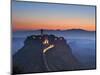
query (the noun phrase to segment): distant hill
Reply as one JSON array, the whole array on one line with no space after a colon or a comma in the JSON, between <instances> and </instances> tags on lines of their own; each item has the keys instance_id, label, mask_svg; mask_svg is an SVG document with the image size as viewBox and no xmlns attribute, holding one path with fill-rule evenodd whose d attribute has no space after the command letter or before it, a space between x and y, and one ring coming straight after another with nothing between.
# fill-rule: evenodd
<instances>
[{"instance_id":1,"label":"distant hill","mask_svg":"<svg viewBox=\"0 0 100 75\"><path fill-rule=\"evenodd\" d=\"M61 31L64 32L72 34L74 33L75 34L95 34L97 32L95 31L88 31L80 29L73 29L69 30L65 30Z\"/></svg>"},{"instance_id":2,"label":"distant hill","mask_svg":"<svg viewBox=\"0 0 100 75\"><path fill-rule=\"evenodd\" d=\"M68 30L64 30L66 31L70 31L81 32L96 32L94 31L89 31L81 29L70 29Z\"/></svg>"},{"instance_id":3,"label":"distant hill","mask_svg":"<svg viewBox=\"0 0 100 75\"><path fill-rule=\"evenodd\" d=\"M92 37L90 36L94 37L96 32L97 31L88 31L80 29L72 29L68 30L44 30L44 34L53 34L59 36L66 36L75 37L73 36L82 37ZM40 30L33 30L29 31L17 31L13 33L13 37L25 37L31 35L40 35Z\"/></svg>"},{"instance_id":4,"label":"distant hill","mask_svg":"<svg viewBox=\"0 0 100 75\"><path fill-rule=\"evenodd\" d=\"M65 32L78 33L95 33L97 31L88 31L80 29L70 29L68 30L44 30L44 32ZM16 34L16 32L19 33L25 33L36 32L40 32L40 30L28 30L26 31L14 31Z\"/></svg>"},{"instance_id":5,"label":"distant hill","mask_svg":"<svg viewBox=\"0 0 100 75\"><path fill-rule=\"evenodd\" d=\"M74 29L62 30L50 30L44 29L44 31L67 31L80 32L96 32L94 31L89 31L81 29ZM37 31L41 31L39 30L21 30L23 31L19 30L21 31L13 31L16 32L30 32Z\"/></svg>"}]
</instances>

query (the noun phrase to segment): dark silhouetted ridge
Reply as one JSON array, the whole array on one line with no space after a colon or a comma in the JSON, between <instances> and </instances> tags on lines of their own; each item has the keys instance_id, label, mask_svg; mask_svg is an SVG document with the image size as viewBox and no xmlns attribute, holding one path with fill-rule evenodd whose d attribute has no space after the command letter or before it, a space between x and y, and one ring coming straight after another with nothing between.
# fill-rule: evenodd
<instances>
[{"instance_id":1,"label":"dark silhouetted ridge","mask_svg":"<svg viewBox=\"0 0 100 75\"><path fill-rule=\"evenodd\" d=\"M30 73L45 72L58 71L73 70L77 69L78 68L78 64L79 64L77 59L76 59L72 53L72 51L70 47L67 43L65 39L63 37L59 37L52 35L30 35L32 36L28 36L24 42L24 46L13 56L13 74L17 74Z\"/></svg>"}]
</instances>

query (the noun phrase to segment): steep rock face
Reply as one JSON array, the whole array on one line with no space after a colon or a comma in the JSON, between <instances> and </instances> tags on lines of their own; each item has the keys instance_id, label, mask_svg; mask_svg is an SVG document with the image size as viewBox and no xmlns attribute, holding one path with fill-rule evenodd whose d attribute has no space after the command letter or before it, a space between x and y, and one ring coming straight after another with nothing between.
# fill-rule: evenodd
<instances>
[{"instance_id":1,"label":"steep rock face","mask_svg":"<svg viewBox=\"0 0 100 75\"><path fill-rule=\"evenodd\" d=\"M73 56L71 49L64 38L62 37L57 37L53 35L34 35L27 37L27 38L24 43L24 45L13 57L13 72L14 74L21 73L28 73L41 72L56 71L72 70L77 69L78 67L78 63L77 59Z\"/></svg>"}]
</instances>

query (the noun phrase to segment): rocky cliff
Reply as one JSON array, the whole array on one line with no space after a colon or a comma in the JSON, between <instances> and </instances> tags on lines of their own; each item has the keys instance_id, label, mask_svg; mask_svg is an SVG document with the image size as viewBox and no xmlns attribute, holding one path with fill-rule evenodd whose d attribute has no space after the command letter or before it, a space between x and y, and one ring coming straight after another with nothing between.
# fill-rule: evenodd
<instances>
[{"instance_id":1,"label":"rocky cliff","mask_svg":"<svg viewBox=\"0 0 100 75\"><path fill-rule=\"evenodd\" d=\"M30 73L45 72L60 71L70 70L74 70L78 68L78 61L74 56L72 53L72 51L70 47L67 43L67 39L66 41L63 37L59 37L52 35L33 35L28 37L27 37L25 41L24 40L24 45L13 57L13 73L16 74Z\"/></svg>"}]
</instances>

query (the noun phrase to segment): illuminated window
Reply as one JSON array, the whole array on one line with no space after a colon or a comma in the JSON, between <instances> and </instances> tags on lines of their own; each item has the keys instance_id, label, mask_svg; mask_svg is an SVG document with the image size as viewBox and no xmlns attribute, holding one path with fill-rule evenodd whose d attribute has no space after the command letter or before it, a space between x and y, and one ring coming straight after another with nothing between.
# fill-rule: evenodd
<instances>
[{"instance_id":1,"label":"illuminated window","mask_svg":"<svg viewBox=\"0 0 100 75\"><path fill-rule=\"evenodd\" d=\"M49 44L49 43L48 39L45 39L43 43L45 45Z\"/></svg>"}]
</instances>

